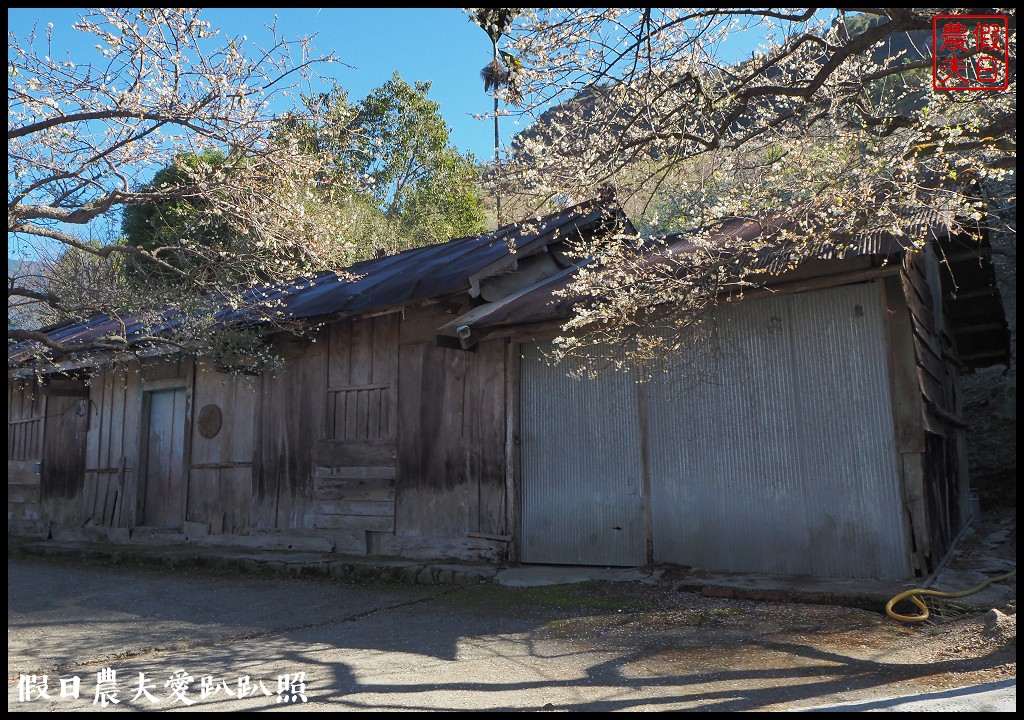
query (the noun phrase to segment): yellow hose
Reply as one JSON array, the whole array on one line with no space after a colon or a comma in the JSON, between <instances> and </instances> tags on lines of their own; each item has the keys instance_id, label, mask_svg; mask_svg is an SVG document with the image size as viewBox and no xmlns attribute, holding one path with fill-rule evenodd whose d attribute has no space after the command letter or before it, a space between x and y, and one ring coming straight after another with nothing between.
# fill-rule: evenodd
<instances>
[{"instance_id":1,"label":"yellow hose","mask_svg":"<svg viewBox=\"0 0 1024 720\"><path fill-rule=\"evenodd\" d=\"M886 612L888 616L896 620L906 622L923 622L929 618L930 612L927 606L918 596L924 595L948 598L959 598L976 593L991 584L1015 576L1015 569L1008 573L987 580L973 588L967 590L955 592L949 592L919 588L903 592L890 599L886 605ZM906 598L924 614L912 616L904 615L895 612L893 608L896 604Z\"/></svg>"}]
</instances>

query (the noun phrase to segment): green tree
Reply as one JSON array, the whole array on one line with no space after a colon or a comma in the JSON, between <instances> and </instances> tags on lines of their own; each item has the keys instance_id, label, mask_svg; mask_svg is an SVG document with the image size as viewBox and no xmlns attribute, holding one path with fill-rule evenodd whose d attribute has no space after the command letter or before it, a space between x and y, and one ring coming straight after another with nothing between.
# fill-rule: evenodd
<instances>
[{"instance_id":1,"label":"green tree","mask_svg":"<svg viewBox=\"0 0 1024 720\"><path fill-rule=\"evenodd\" d=\"M305 152L314 151L326 158L320 192L323 200L345 206L352 220L348 228L349 239L357 246L372 253L389 252L482 232L486 225L478 190L479 174L471 154L462 154L450 142L450 129L441 116L439 103L429 99L430 82L408 83L396 72L392 79L357 103L351 103L346 92L337 86L330 92L306 99L313 119L285 120L282 133L295 139Z\"/></svg>"},{"instance_id":2,"label":"green tree","mask_svg":"<svg viewBox=\"0 0 1024 720\"><path fill-rule=\"evenodd\" d=\"M315 188L309 189L308 213L325 210L335 219L326 225L336 229L349 261L484 231L484 218L476 188L478 175L471 156L462 156L450 143L450 131L440 115L439 104L427 98L429 83L408 84L397 75L358 103L351 103L346 91L335 84L331 91L305 98L305 112L284 117L273 133L275 144L295 146L301 155L318 158ZM230 161L222 152L179 155L139 191L146 193L160 192L160 201L125 207L122 226L123 243L152 253L176 269L209 277L215 265L205 261L219 253L228 253L258 229L229 222L210 194L200 195L191 190L199 177L208 185L217 175L239 168L244 172L245 162ZM164 269L130 259L122 267L136 285L174 279ZM217 272L230 272L230 266Z\"/></svg>"},{"instance_id":3,"label":"green tree","mask_svg":"<svg viewBox=\"0 0 1024 720\"><path fill-rule=\"evenodd\" d=\"M223 215L212 211L213 207L209 199L192 192L193 179L197 174L212 175L224 166L226 157L221 151L212 150L201 154L184 153L176 157L172 164L158 171L150 182L140 188L140 192L158 194L159 200L151 203L125 206L123 214L122 227L123 243L163 257L165 261L179 270L208 273L209 268L195 262L196 255L188 252L189 248L228 251L238 230ZM130 257L124 265L127 272L139 278L156 273L165 274L164 270ZM175 188L180 193L175 197Z\"/></svg>"}]
</instances>

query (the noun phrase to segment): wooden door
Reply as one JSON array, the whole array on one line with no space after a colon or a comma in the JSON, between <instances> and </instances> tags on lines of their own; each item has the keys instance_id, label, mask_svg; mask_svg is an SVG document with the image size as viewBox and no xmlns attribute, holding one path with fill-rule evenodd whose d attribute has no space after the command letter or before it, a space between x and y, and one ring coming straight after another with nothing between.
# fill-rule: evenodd
<instances>
[{"instance_id":1,"label":"wooden door","mask_svg":"<svg viewBox=\"0 0 1024 720\"><path fill-rule=\"evenodd\" d=\"M184 387L145 392L144 407L145 434L143 439L144 481L142 525L154 527L181 528L184 516L185 484L184 460L185 410L186 393Z\"/></svg>"}]
</instances>

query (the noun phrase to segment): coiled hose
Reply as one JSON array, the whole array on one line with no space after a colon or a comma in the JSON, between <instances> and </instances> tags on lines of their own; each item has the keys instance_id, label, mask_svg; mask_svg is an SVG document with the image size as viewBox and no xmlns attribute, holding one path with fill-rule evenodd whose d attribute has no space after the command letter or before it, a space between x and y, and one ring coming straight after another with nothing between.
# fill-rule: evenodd
<instances>
[{"instance_id":1,"label":"coiled hose","mask_svg":"<svg viewBox=\"0 0 1024 720\"><path fill-rule=\"evenodd\" d=\"M1016 568L1003 575L991 578L972 588L964 591L950 592L920 588L908 590L897 595L888 601L885 609L888 616L899 621L911 623L923 622L930 617L930 610L919 596L933 596L947 598L958 598L967 596L978 592L989 585L1015 576ZM892 609L896 604L905 599L911 601L923 614L910 616L897 613Z\"/></svg>"}]
</instances>

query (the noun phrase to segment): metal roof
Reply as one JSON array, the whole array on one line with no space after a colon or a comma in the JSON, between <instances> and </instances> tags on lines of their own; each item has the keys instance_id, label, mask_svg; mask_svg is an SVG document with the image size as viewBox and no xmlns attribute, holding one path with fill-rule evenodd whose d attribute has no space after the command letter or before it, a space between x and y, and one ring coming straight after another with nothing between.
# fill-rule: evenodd
<instances>
[{"instance_id":1,"label":"metal roof","mask_svg":"<svg viewBox=\"0 0 1024 720\"><path fill-rule=\"evenodd\" d=\"M302 322L385 311L459 293L479 294L479 278L515 271L518 262L564 239L601 232L615 224L628 222L612 197L602 196L554 213L509 225L487 234L416 248L392 256L362 261L340 272L327 272L276 286L251 288L243 293L238 308L223 307L213 313L215 319L226 324L258 323L265 320ZM937 242L948 274L957 278L955 286L945 277L943 290L951 306L950 316L963 327L953 327L970 368L1009 363L1009 336L986 239L968 249L963 238L951 237L948 220L933 211L910 216L908 235L916 242ZM502 328L566 319L583 299L565 293L579 267L569 266L497 301L480 305L438 329L439 337L458 337L465 348ZM102 314L49 326L39 331L58 343L83 345L123 328L130 346L180 325L183 316L177 311L163 311L146 320ZM840 259L861 256L893 256L905 253L910 241L880 229L850 238L825 235L813 255L821 259ZM814 223L814 214L790 209L761 219L737 218L721 224L711 234L710 245L726 246L729 241L754 242L794 223L797 215ZM691 233L679 233L637 245L637 265L663 265L671 272L686 273L689 257L697 248ZM9 343L9 367L17 367L31 360L35 346L32 341ZM785 256L766 246L754 265L769 274L785 266Z\"/></svg>"},{"instance_id":2,"label":"metal roof","mask_svg":"<svg viewBox=\"0 0 1024 720\"><path fill-rule=\"evenodd\" d=\"M832 237L821 242L812 252L815 259L840 260L862 256L900 256L908 250L912 243L936 243L945 271L942 278L943 291L961 359L967 367L974 369L1010 363L1010 336L989 253L990 244L984 235L980 242L950 233L950 223L933 211L910 217L906 237L897 237L885 230L876 230L851 237ZM479 307L439 328L441 334L452 336L460 326L469 330L467 345L505 328L515 328L567 319L576 306L588 299L568 292L578 268L570 267L500 301ZM690 234L681 233L665 237L642 250L642 258L634 265L663 265L668 272L684 274L688 268L687 257L698 248ZM772 231L784 228L789 220L781 213L765 219L738 218L722 224L709 240L711 245L732 241L751 242ZM768 274L786 267L785 258L776 249L766 249L754 266Z\"/></svg>"},{"instance_id":3,"label":"metal roof","mask_svg":"<svg viewBox=\"0 0 1024 720\"><path fill-rule=\"evenodd\" d=\"M249 323L271 318L278 321L304 321L320 317L354 315L406 306L470 289L470 278L486 268L495 273L512 268L522 258L543 250L547 245L585 233L593 233L608 223L623 221L624 216L616 204L606 196L586 201L557 212L508 225L490 233L412 249L390 256L362 261L338 272L326 272L277 286L255 287L243 292L237 308L223 307L213 314L216 320L226 323ZM85 319L70 320L42 328L39 332L62 344L86 344L114 332L120 334L122 326L129 345L136 345L145 338L173 329L184 319L179 311L164 311L145 321L132 317L118 317L112 314L97 314ZM17 366L30 359L36 346L33 341L22 341L8 345L9 366Z\"/></svg>"}]
</instances>

